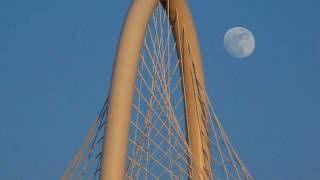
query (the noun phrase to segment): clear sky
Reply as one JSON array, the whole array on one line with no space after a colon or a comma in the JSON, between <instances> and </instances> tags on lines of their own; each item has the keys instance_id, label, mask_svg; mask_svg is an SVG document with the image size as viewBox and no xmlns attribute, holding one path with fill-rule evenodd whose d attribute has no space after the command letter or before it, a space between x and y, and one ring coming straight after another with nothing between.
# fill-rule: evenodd
<instances>
[{"instance_id":1,"label":"clear sky","mask_svg":"<svg viewBox=\"0 0 320 180\"><path fill-rule=\"evenodd\" d=\"M189 2L198 32L203 54L208 93L215 105L215 109L240 156L256 179L266 180L273 179L281 180L320 179L320 79L320 0L259 0L203 0ZM67 0L0 0L0 180L55 180L61 176L76 151L81 145L88 130L104 101L107 93L118 37L130 0ZM223 35L229 28L240 25L247 28L255 35L256 49L250 57L241 60L233 58L226 53L223 46Z\"/></svg>"}]
</instances>

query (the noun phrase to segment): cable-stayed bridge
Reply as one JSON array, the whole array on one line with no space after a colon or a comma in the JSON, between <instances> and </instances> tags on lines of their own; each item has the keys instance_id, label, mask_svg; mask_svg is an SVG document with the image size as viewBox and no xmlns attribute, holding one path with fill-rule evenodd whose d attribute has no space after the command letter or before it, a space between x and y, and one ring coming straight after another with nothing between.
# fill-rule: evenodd
<instances>
[{"instance_id":1,"label":"cable-stayed bridge","mask_svg":"<svg viewBox=\"0 0 320 180\"><path fill-rule=\"evenodd\" d=\"M77 179L95 179L108 180L133 179L253 179L233 147L221 124L207 95L200 49L192 19L186 0L132 0L122 31L115 60L109 93L104 105L89 131L87 137L62 177L62 180Z\"/></svg>"}]
</instances>

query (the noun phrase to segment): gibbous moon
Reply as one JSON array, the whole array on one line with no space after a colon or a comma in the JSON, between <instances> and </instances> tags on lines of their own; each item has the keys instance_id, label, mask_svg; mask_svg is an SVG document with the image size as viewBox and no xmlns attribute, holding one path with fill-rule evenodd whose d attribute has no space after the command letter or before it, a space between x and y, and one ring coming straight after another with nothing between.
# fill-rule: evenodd
<instances>
[{"instance_id":1,"label":"gibbous moon","mask_svg":"<svg viewBox=\"0 0 320 180\"><path fill-rule=\"evenodd\" d=\"M227 52L232 56L236 58L244 58L249 56L254 51L255 47L255 40L253 34L247 29L243 27L233 27L225 33L224 38L224 46Z\"/></svg>"}]
</instances>

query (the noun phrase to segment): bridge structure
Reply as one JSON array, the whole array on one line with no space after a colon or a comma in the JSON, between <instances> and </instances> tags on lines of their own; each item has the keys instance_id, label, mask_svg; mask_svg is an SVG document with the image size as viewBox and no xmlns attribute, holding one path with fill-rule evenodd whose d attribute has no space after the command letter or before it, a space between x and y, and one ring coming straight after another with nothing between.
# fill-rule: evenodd
<instances>
[{"instance_id":1,"label":"bridge structure","mask_svg":"<svg viewBox=\"0 0 320 180\"><path fill-rule=\"evenodd\" d=\"M202 60L199 44L190 11L186 0L132 0L124 23L115 58L111 83L108 95L102 108L91 128L83 144L61 178L63 180L76 179L93 179L108 180L131 179L190 179L194 180L221 179L253 179L249 172L234 149L219 120L215 113L206 91Z\"/></svg>"}]
</instances>

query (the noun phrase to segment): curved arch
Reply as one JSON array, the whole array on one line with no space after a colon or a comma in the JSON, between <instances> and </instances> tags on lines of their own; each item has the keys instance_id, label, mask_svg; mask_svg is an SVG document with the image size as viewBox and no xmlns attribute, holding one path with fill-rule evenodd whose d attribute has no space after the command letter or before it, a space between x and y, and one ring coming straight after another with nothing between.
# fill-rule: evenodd
<instances>
[{"instance_id":1,"label":"curved arch","mask_svg":"<svg viewBox=\"0 0 320 180\"><path fill-rule=\"evenodd\" d=\"M116 55L109 95L109 103L107 119L108 119L105 134L105 139L103 149L103 155L101 171L101 179L116 180L123 179L125 174L125 165L131 115L131 105L133 100L134 88L140 49L145 35L149 19L154 9L160 0L133 0L129 9L127 15L122 31ZM201 170L206 170L210 169L210 157L206 157L204 153L208 152L207 156L211 153L206 145L206 133L201 132L201 129L204 125L200 119L201 114L196 110L200 108L198 97L195 94L195 84L200 83L204 88L204 78L203 74L200 50L190 12L188 8L186 0L161 0L163 7L167 10L177 46L180 50L178 54L182 63L182 72L185 101L188 139L189 146ZM207 177L192 169L192 179L203 179ZM192 75L196 73L198 78L196 82Z\"/></svg>"}]
</instances>

